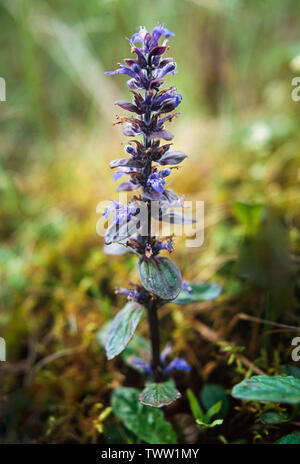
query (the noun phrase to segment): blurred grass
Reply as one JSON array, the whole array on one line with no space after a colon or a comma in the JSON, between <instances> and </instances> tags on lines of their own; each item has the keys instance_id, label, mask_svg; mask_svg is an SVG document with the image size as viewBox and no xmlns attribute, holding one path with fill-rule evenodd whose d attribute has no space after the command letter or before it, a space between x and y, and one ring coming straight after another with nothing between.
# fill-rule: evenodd
<instances>
[{"instance_id":1,"label":"blurred grass","mask_svg":"<svg viewBox=\"0 0 300 464\"><path fill-rule=\"evenodd\" d=\"M281 298L278 311L267 316L297 324L299 303L293 292L299 288L299 190L300 172L299 105L291 100L291 79L298 71L291 68L291 60L300 53L299 30L300 4L293 1L272 0L272 9L268 2L236 0L217 1L183 0L148 1L126 0L73 0L72 5L56 1L30 1L4 0L0 6L1 37L4 44L0 58L1 75L7 82L7 103L0 102L2 135L0 166L0 335L7 339L8 362L0 366L3 373L0 430L2 441L70 441L83 442L100 440L92 422L97 415L95 404L100 402L108 406L110 389L124 383L124 367L121 362L107 363L95 339L96 331L122 306L122 299L114 295L114 287L136 280L135 258L106 256L102 250L103 241L96 234L96 205L101 200L115 197L108 161L120 156L123 140L118 127L110 127L118 113L113 103L119 95L128 96L124 79L104 78L102 70L113 69L118 61L129 52L126 40L142 23L151 28L157 21L164 22L177 34L171 41L171 52L178 64L179 73L171 80L183 94L182 115L173 123L174 145L189 155L182 168L174 174L174 189L190 200L205 200L205 243L201 249L186 249L180 239L174 258L187 280L218 279L223 285L225 294L214 313L202 316L215 330L223 330L236 312L243 311L264 317L270 278L282 278L283 262L288 262L284 276L292 290ZM191 318L184 319L180 310L162 313L163 340L174 339L174 350L183 354L197 368L198 382L202 382L214 363L224 363L214 346L210 349L193 331ZM263 204L267 222L263 222L257 236L250 240L231 209L236 200ZM254 359L261 355L259 342L264 335L256 326L255 331L233 334L241 344L249 343L249 353ZM283 335L274 341L284 363L288 361L289 335ZM271 353L259 361L264 369L277 369ZM229 376L240 379L234 370L219 380L229 385ZM245 241L252 252L250 264L244 256ZM245 280L240 265L256 278ZM282 235L287 235L286 246L282 246ZM132 384L140 381L131 374Z\"/></svg>"}]
</instances>

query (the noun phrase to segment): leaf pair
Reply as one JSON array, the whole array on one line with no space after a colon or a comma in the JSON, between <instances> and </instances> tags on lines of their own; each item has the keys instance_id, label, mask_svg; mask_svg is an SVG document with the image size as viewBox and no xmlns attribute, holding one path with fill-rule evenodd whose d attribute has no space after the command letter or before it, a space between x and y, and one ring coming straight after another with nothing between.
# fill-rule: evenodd
<instances>
[{"instance_id":1,"label":"leaf pair","mask_svg":"<svg viewBox=\"0 0 300 464\"><path fill-rule=\"evenodd\" d=\"M127 346L131 339L144 312L144 307L135 302L128 302L124 308L119 312L109 327L108 333L101 334L101 342L105 336L106 342L105 347L108 359L112 359L123 351ZM170 404L180 398L181 394L176 388L173 380L169 379L168 381L161 383L149 382L140 394L138 399L142 404L156 408L160 408Z\"/></svg>"},{"instance_id":2,"label":"leaf pair","mask_svg":"<svg viewBox=\"0 0 300 464\"><path fill-rule=\"evenodd\" d=\"M165 300L170 300L176 298L180 291L182 281L179 269L169 260L163 257L163 258L148 259L140 260L138 267L138 271L141 282L146 289L155 295ZM105 348L106 349L108 360L112 359L123 351L131 340L144 312L144 307L136 302L130 301L125 306L117 315L114 319L110 327Z\"/></svg>"}]
</instances>

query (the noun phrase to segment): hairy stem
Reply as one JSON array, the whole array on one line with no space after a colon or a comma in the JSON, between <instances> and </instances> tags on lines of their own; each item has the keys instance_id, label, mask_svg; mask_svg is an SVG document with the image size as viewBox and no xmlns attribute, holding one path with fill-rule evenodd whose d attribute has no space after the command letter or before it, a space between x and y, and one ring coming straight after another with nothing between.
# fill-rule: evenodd
<instances>
[{"instance_id":1,"label":"hairy stem","mask_svg":"<svg viewBox=\"0 0 300 464\"><path fill-rule=\"evenodd\" d=\"M152 367L153 378L155 382L160 382L162 379L162 367L160 357L160 340L158 320L157 313L157 307L155 303L150 303L147 308L148 314L148 320L149 324L152 353L151 367Z\"/></svg>"},{"instance_id":2,"label":"hairy stem","mask_svg":"<svg viewBox=\"0 0 300 464\"><path fill-rule=\"evenodd\" d=\"M162 375L163 371L160 358L160 338L158 321L157 312L157 303L154 301L147 305L148 319L152 351L152 356L151 363L153 378L156 383L162 381ZM151 199L147 203L147 209L148 213L147 218L147 230L148 242L150 245L151 239L151 219ZM149 157L144 173L145 177L149 176L151 172L152 164L151 157ZM146 124L150 124L151 118L151 108L149 107L146 111L144 116L144 120ZM144 135L144 146L145 150L152 145L151 139ZM149 80L152 73L151 63L148 63L147 76ZM145 90L145 99L148 92Z\"/></svg>"}]
</instances>

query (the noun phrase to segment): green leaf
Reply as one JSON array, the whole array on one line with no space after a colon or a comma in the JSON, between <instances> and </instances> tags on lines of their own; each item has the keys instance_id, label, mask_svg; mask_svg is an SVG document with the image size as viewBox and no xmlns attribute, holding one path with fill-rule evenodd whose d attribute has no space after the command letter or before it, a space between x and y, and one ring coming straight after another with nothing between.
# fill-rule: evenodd
<instances>
[{"instance_id":1,"label":"green leaf","mask_svg":"<svg viewBox=\"0 0 300 464\"><path fill-rule=\"evenodd\" d=\"M292 433L282 437L273 444L300 444L300 432L296 431L294 432L292 432Z\"/></svg>"},{"instance_id":2,"label":"green leaf","mask_svg":"<svg viewBox=\"0 0 300 464\"><path fill-rule=\"evenodd\" d=\"M143 306L142 306L135 302L129 301L126 305L117 315L114 319L110 327L105 347L106 349L108 360L112 359L124 350L133 336L139 322L143 314L144 310Z\"/></svg>"},{"instance_id":3,"label":"green leaf","mask_svg":"<svg viewBox=\"0 0 300 464\"><path fill-rule=\"evenodd\" d=\"M149 382L145 388L139 396L139 401L143 404L157 408L169 405L181 397L180 392L176 389L174 381L171 379L167 381L162 383Z\"/></svg>"},{"instance_id":4,"label":"green leaf","mask_svg":"<svg viewBox=\"0 0 300 464\"><path fill-rule=\"evenodd\" d=\"M292 365L285 365L287 366L282 366L281 371L282 374L289 375L300 379L300 368L296 366Z\"/></svg>"},{"instance_id":5,"label":"green leaf","mask_svg":"<svg viewBox=\"0 0 300 464\"><path fill-rule=\"evenodd\" d=\"M139 438L149 444L176 444L177 442L176 435L170 423L166 421L162 411L158 409L149 407L142 404L138 401L138 389L123 387L114 392L112 398L112 406L114 414L123 422L125 426Z\"/></svg>"},{"instance_id":6,"label":"green leaf","mask_svg":"<svg viewBox=\"0 0 300 464\"><path fill-rule=\"evenodd\" d=\"M206 384L201 391L200 397L204 407L207 410L220 401L222 405L218 414L218 418L223 418L227 415L229 408L229 402L228 397L224 389L218 385L214 384Z\"/></svg>"},{"instance_id":7,"label":"green leaf","mask_svg":"<svg viewBox=\"0 0 300 464\"><path fill-rule=\"evenodd\" d=\"M146 362L150 363L151 355L151 351L150 342L142 336L140 334L136 333L134 337L126 348L122 353L122 357L125 363L136 370L140 372L145 372L141 368L135 365L131 362L132 358L138 357L142 359Z\"/></svg>"},{"instance_id":8,"label":"green leaf","mask_svg":"<svg viewBox=\"0 0 300 464\"><path fill-rule=\"evenodd\" d=\"M134 443L137 439L135 435L130 431L122 424L120 422L116 417L114 417L105 424L105 440L110 444L130 444Z\"/></svg>"},{"instance_id":9,"label":"green leaf","mask_svg":"<svg viewBox=\"0 0 300 464\"><path fill-rule=\"evenodd\" d=\"M209 427L213 428L214 427L220 425L224 424L223 423L223 419L218 419L214 420L211 424L210 422Z\"/></svg>"},{"instance_id":10,"label":"green leaf","mask_svg":"<svg viewBox=\"0 0 300 464\"><path fill-rule=\"evenodd\" d=\"M275 402L279 402L295 404L300 402L300 379L297 379L291 376L286 377L278 376L271 377L264 375L254 376L249 379L245 379L240 383L234 386L232 392L232 396L236 398L252 401Z\"/></svg>"},{"instance_id":11,"label":"green leaf","mask_svg":"<svg viewBox=\"0 0 300 464\"><path fill-rule=\"evenodd\" d=\"M196 397L192 391L188 388L187 394L191 410L195 419L197 424L202 427L208 427L210 428L223 423L223 419L217 419L210 423L209 422L212 417L219 413L222 406L222 402L220 401L213 405L209 409L205 415Z\"/></svg>"},{"instance_id":12,"label":"green leaf","mask_svg":"<svg viewBox=\"0 0 300 464\"><path fill-rule=\"evenodd\" d=\"M130 360L134 357L138 357L150 363L151 353L150 342L142 336L136 333L128 345L122 353L122 357L125 363L131 367L139 372L145 372L141 368L133 364ZM105 348L106 343L111 326L113 321L111 320L103 325L97 334L97 339L100 345Z\"/></svg>"},{"instance_id":13,"label":"green leaf","mask_svg":"<svg viewBox=\"0 0 300 464\"><path fill-rule=\"evenodd\" d=\"M135 356L140 357L144 359L145 357L150 359L151 352L151 348L149 340L148 340L139 334L137 333L133 339L131 341L124 352L124 357Z\"/></svg>"},{"instance_id":14,"label":"green leaf","mask_svg":"<svg viewBox=\"0 0 300 464\"><path fill-rule=\"evenodd\" d=\"M205 416L206 422L209 422L211 418L219 413L221 409L222 405L222 401L218 401L218 402L210 407L207 412Z\"/></svg>"},{"instance_id":15,"label":"green leaf","mask_svg":"<svg viewBox=\"0 0 300 464\"><path fill-rule=\"evenodd\" d=\"M97 335L97 339L101 347L105 348L105 347L110 329L110 328L112 324L112 320L109 320L100 327L102 328L98 331Z\"/></svg>"},{"instance_id":16,"label":"green leaf","mask_svg":"<svg viewBox=\"0 0 300 464\"><path fill-rule=\"evenodd\" d=\"M289 420L289 419L286 415L280 414L276 412L265 412L260 418L260 419L263 424L278 424L286 422L290 421Z\"/></svg>"},{"instance_id":17,"label":"green leaf","mask_svg":"<svg viewBox=\"0 0 300 464\"><path fill-rule=\"evenodd\" d=\"M215 420L211 423L207 423L202 421L198 419L197 418L196 423L200 426L208 428L212 428L223 423L223 420L221 419L217 419Z\"/></svg>"},{"instance_id":18,"label":"green leaf","mask_svg":"<svg viewBox=\"0 0 300 464\"><path fill-rule=\"evenodd\" d=\"M204 419L204 412L203 412L199 402L191 389L187 389L187 395L189 402L190 407L192 412L195 419L195 420L200 419Z\"/></svg>"},{"instance_id":19,"label":"green leaf","mask_svg":"<svg viewBox=\"0 0 300 464\"><path fill-rule=\"evenodd\" d=\"M181 274L178 268L166 257L153 257L149 258L142 257L138 264L138 275L143 286L150 292L164 300L172 300L176 298L180 292L182 283Z\"/></svg>"},{"instance_id":20,"label":"green leaf","mask_svg":"<svg viewBox=\"0 0 300 464\"><path fill-rule=\"evenodd\" d=\"M235 360L236 357L234 353L231 353L231 354L227 362L227 365L231 365Z\"/></svg>"},{"instance_id":21,"label":"green leaf","mask_svg":"<svg viewBox=\"0 0 300 464\"><path fill-rule=\"evenodd\" d=\"M179 305L184 305L190 303L196 302L207 301L215 299L221 294L222 288L221 286L215 283L207 283L203 284L199 283L200 284L194 283L187 283L192 289L194 293L189 293L188 291L181 289L180 293L176 299L172 303Z\"/></svg>"},{"instance_id":22,"label":"green leaf","mask_svg":"<svg viewBox=\"0 0 300 464\"><path fill-rule=\"evenodd\" d=\"M239 221L245 226L248 233L253 234L255 233L261 221L264 209L264 204L253 204L241 201L237 201L233 203L232 209L234 214Z\"/></svg>"}]
</instances>

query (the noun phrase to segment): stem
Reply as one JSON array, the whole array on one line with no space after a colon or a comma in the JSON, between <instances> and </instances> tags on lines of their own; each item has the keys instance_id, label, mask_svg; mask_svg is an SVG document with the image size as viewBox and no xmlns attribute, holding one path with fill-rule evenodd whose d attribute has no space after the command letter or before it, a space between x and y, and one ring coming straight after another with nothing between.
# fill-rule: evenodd
<instances>
[{"instance_id":1,"label":"stem","mask_svg":"<svg viewBox=\"0 0 300 464\"><path fill-rule=\"evenodd\" d=\"M152 370L153 378L155 382L161 382L163 370L160 358L160 338L158 321L157 312L157 304L154 300L147 305L148 319L150 333L150 337L152 350L152 355L151 366ZM148 213L148 225L147 230L148 242L150 245L151 239L151 201L150 199L147 205ZM144 174L147 178L151 172L152 162L150 157L145 168ZM151 110L149 106L146 111L144 117L145 124L149 124L151 120ZM147 136L144 136L144 149L151 147L152 143ZM149 63L147 71L147 76L149 80L152 74L151 63ZM147 91L145 91L145 99L147 94Z\"/></svg>"},{"instance_id":2,"label":"stem","mask_svg":"<svg viewBox=\"0 0 300 464\"><path fill-rule=\"evenodd\" d=\"M150 303L147 308L148 314L148 318L150 333L151 344L152 350L152 359L151 364L154 382L161 382L162 378L162 367L160 357L160 339L158 322L157 313L157 308L155 303Z\"/></svg>"},{"instance_id":3,"label":"stem","mask_svg":"<svg viewBox=\"0 0 300 464\"><path fill-rule=\"evenodd\" d=\"M147 229L148 240L149 245L151 241L151 219L152 221L151 214L151 202L150 200L147 206L147 224L148 230Z\"/></svg>"}]
</instances>

